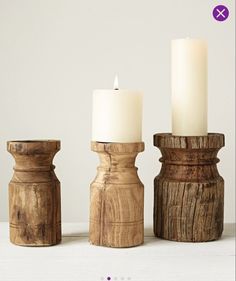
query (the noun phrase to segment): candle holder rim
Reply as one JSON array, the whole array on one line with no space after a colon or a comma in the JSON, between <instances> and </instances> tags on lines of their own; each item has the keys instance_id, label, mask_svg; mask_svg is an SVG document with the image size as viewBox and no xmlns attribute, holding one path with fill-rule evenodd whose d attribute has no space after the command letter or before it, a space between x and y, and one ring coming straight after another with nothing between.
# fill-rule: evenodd
<instances>
[{"instance_id":1,"label":"candle holder rim","mask_svg":"<svg viewBox=\"0 0 236 281\"><path fill-rule=\"evenodd\" d=\"M162 148L185 149L211 149L220 148L224 146L225 146L225 137L223 133L213 133L211 132L204 136L180 136L174 135L171 133L158 133L153 135L153 140L154 146ZM174 146L172 141L168 143L168 139L170 140L174 140ZM198 144L196 144L196 140L200 140Z\"/></svg>"},{"instance_id":2,"label":"candle holder rim","mask_svg":"<svg viewBox=\"0 0 236 281\"><path fill-rule=\"evenodd\" d=\"M168 136L180 138L180 137L185 138L203 137L207 137L219 135L220 136L224 136L224 134L222 133L210 132L206 134L208 135L200 135L190 136L174 135L172 133L168 133L168 132L166 133L157 133L153 135L156 136L165 136L169 137Z\"/></svg>"},{"instance_id":3,"label":"candle holder rim","mask_svg":"<svg viewBox=\"0 0 236 281\"><path fill-rule=\"evenodd\" d=\"M51 139L47 140L15 140L7 141L7 151L11 153L28 154L46 154L56 152L60 150L61 141L59 140L54 140Z\"/></svg>"},{"instance_id":4,"label":"candle holder rim","mask_svg":"<svg viewBox=\"0 0 236 281\"><path fill-rule=\"evenodd\" d=\"M49 143L56 142L60 142L60 140L48 139L42 140L44 139L39 140L41 139L36 139L34 140L10 140L6 142L9 143Z\"/></svg>"},{"instance_id":5,"label":"candle holder rim","mask_svg":"<svg viewBox=\"0 0 236 281\"><path fill-rule=\"evenodd\" d=\"M91 141L91 150L96 152L100 152L104 151L108 152L125 153L141 152L144 151L145 146L144 142L134 142L130 143L112 142L105 142Z\"/></svg>"}]
</instances>

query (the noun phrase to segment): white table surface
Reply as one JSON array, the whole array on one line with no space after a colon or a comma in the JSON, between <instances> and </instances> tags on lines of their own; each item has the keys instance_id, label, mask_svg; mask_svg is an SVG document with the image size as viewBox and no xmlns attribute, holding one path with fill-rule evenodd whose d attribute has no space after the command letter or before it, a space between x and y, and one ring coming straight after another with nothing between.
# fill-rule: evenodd
<instances>
[{"instance_id":1,"label":"white table surface","mask_svg":"<svg viewBox=\"0 0 236 281\"><path fill-rule=\"evenodd\" d=\"M15 246L9 242L8 233L8 223L0 223L0 281L87 281L106 280L109 275L111 280L152 281L231 281L235 280L234 270L235 252L234 225L231 224L225 225L224 233L221 239L217 241L205 243L186 243L174 242L158 239L153 236L151 228L145 228L145 241L144 245L138 247L122 249L118 249L94 246L88 243L88 228L86 224L76 223L67 223L63 224L63 239L61 244L53 247L27 247Z\"/></svg>"}]
</instances>

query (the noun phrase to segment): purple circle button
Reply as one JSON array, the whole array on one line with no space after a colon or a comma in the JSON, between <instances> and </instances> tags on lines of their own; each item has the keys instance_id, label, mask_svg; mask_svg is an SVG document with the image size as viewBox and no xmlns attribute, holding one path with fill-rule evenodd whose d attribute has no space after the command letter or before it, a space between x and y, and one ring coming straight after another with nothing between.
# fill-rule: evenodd
<instances>
[{"instance_id":1,"label":"purple circle button","mask_svg":"<svg viewBox=\"0 0 236 281\"><path fill-rule=\"evenodd\" d=\"M220 5L216 6L213 10L213 18L214 16L215 20L220 21L224 21L228 18L229 14L229 11L227 7L223 5Z\"/></svg>"}]
</instances>

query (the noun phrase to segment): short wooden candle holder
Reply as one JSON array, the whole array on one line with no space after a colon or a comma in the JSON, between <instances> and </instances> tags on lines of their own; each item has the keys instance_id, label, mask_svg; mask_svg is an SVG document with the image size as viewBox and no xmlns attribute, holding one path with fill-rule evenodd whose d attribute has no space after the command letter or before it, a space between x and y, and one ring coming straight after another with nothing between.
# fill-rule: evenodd
<instances>
[{"instance_id":1,"label":"short wooden candle holder","mask_svg":"<svg viewBox=\"0 0 236 281\"><path fill-rule=\"evenodd\" d=\"M52 163L54 155L60 150L60 141L48 140L50 141L11 141L7 142L7 149L14 157L16 164L14 168L14 172L13 177L9 184L9 210L10 232L10 239L12 243L24 246L48 246L56 244L61 241L61 214L60 191L60 184L54 172L55 167Z\"/></svg>"},{"instance_id":2,"label":"short wooden candle holder","mask_svg":"<svg viewBox=\"0 0 236 281\"><path fill-rule=\"evenodd\" d=\"M91 149L99 154L101 164L97 169L98 173L91 185L90 202L90 220L89 239L91 244L112 247L130 247L142 244L144 240L144 226L143 222L144 202L144 187L137 174L137 169L134 165L137 154L144 150L144 143L107 143L91 142Z\"/></svg>"},{"instance_id":3,"label":"short wooden candle holder","mask_svg":"<svg viewBox=\"0 0 236 281\"><path fill-rule=\"evenodd\" d=\"M174 136L170 134L158 134L154 135L154 146L158 147L162 154L160 161L162 164L161 171L154 181L154 232L157 237L175 241L198 242L209 241L218 239L221 235L223 230L224 183L223 178L219 175L216 164L220 160L216 157L220 148L224 146L224 135L212 133L207 136L188 137L178 136Z\"/></svg>"}]
</instances>

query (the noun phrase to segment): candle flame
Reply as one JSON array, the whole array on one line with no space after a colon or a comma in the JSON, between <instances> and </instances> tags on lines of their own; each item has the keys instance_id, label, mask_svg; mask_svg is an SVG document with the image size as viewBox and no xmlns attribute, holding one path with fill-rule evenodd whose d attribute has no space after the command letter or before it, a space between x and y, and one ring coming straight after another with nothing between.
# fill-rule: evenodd
<instances>
[{"instance_id":1,"label":"candle flame","mask_svg":"<svg viewBox=\"0 0 236 281\"><path fill-rule=\"evenodd\" d=\"M118 83L119 85L118 80L118 76L116 75L114 80L114 84L113 88L114 90L118 90L119 88L119 87Z\"/></svg>"}]
</instances>

